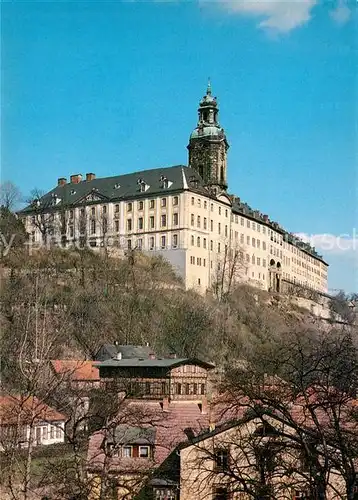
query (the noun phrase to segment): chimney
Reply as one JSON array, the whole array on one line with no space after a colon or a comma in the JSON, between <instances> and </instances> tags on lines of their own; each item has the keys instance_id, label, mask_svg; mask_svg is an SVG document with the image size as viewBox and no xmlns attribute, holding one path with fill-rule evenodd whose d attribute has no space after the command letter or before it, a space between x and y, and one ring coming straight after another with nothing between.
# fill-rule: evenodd
<instances>
[{"instance_id":1,"label":"chimney","mask_svg":"<svg viewBox=\"0 0 358 500\"><path fill-rule=\"evenodd\" d=\"M169 410L169 399L168 397L164 397L162 403L162 408L164 412L168 412Z\"/></svg>"},{"instance_id":2,"label":"chimney","mask_svg":"<svg viewBox=\"0 0 358 500\"><path fill-rule=\"evenodd\" d=\"M89 182L95 179L96 175L93 173L86 173L86 181Z\"/></svg>"},{"instance_id":3,"label":"chimney","mask_svg":"<svg viewBox=\"0 0 358 500\"><path fill-rule=\"evenodd\" d=\"M82 174L74 174L70 176L70 182L76 184L80 182L81 182L82 178Z\"/></svg>"},{"instance_id":4,"label":"chimney","mask_svg":"<svg viewBox=\"0 0 358 500\"><path fill-rule=\"evenodd\" d=\"M266 223L268 220L268 215L264 214L263 217L263 219Z\"/></svg>"},{"instance_id":5,"label":"chimney","mask_svg":"<svg viewBox=\"0 0 358 500\"><path fill-rule=\"evenodd\" d=\"M67 183L67 179L65 178L58 178L58 186L62 186L66 184Z\"/></svg>"},{"instance_id":6,"label":"chimney","mask_svg":"<svg viewBox=\"0 0 358 500\"><path fill-rule=\"evenodd\" d=\"M153 360L157 358L156 357L154 353L150 353L149 355L149 359Z\"/></svg>"}]
</instances>

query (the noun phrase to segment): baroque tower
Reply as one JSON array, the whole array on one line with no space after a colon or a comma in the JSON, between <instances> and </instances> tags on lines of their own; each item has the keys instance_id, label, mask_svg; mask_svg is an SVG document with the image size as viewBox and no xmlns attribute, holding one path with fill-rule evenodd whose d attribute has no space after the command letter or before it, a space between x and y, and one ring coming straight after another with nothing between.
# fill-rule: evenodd
<instances>
[{"instance_id":1,"label":"baroque tower","mask_svg":"<svg viewBox=\"0 0 358 500\"><path fill-rule=\"evenodd\" d=\"M218 111L217 98L212 96L210 81L209 80L206 94L200 102L198 112L199 116L197 126L190 136L188 148L189 154L189 166L197 171L204 181L206 186L216 192L227 189L227 153L229 146L223 128L220 127L218 120Z\"/></svg>"}]
</instances>

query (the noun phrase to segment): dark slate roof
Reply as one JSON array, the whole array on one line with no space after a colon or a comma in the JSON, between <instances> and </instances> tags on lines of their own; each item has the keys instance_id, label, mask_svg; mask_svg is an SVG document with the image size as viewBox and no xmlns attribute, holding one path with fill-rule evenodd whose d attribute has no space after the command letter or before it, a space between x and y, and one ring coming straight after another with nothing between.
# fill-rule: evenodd
<instances>
[{"instance_id":1,"label":"dark slate roof","mask_svg":"<svg viewBox=\"0 0 358 500\"><path fill-rule=\"evenodd\" d=\"M149 355L153 353L153 349L149 346L122 345L116 344L105 344L96 352L95 359L100 361L103 359L110 359L115 358L119 352L122 354L122 359L141 358L149 359Z\"/></svg>"},{"instance_id":2,"label":"dark slate roof","mask_svg":"<svg viewBox=\"0 0 358 500\"><path fill-rule=\"evenodd\" d=\"M156 427L136 427L125 424L121 424L116 427L114 433L114 441L118 444L127 444L150 445L154 445L156 436Z\"/></svg>"},{"instance_id":3,"label":"dark slate roof","mask_svg":"<svg viewBox=\"0 0 358 500\"><path fill-rule=\"evenodd\" d=\"M171 368L182 365L186 364L190 364L202 366L210 369L214 368L214 365L210 363L194 358L160 358L152 359L134 358L129 359L123 359L119 360L115 359L109 359L102 362L94 363L99 368L111 367L116 368L144 367L151 368Z\"/></svg>"},{"instance_id":4,"label":"dark slate roof","mask_svg":"<svg viewBox=\"0 0 358 500\"><path fill-rule=\"evenodd\" d=\"M103 178L99 178L89 181L83 180L78 183L68 183L62 186L57 186L40 198L40 205L35 208L31 204L19 213L29 213L36 211L48 209L59 210L63 204L67 207L72 206L81 205L88 195L94 194L101 199L93 202L93 203L118 201L137 198L145 198L153 196L163 195L190 188L194 188L208 195L201 178L197 172L191 168L183 165L139 171L133 173L110 177ZM140 192L140 187L138 182L141 178L149 187L145 192ZM167 188L163 187L162 177L167 178L172 184ZM56 198L62 201L57 204L53 203Z\"/></svg>"}]
</instances>

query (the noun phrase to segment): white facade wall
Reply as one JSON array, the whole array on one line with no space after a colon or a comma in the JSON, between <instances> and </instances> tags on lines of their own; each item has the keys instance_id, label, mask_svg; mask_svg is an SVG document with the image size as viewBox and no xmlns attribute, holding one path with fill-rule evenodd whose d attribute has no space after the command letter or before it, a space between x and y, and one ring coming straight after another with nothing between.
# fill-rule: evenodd
<instances>
[{"instance_id":1,"label":"white facade wall","mask_svg":"<svg viewBox=\"0 0 358 500\"><path fill-rule=\"evenodd\" d=\"M321 292L327 292L327 265L318 259L288 242L280 232L268 224L260 222L242 214L232 213L231 203L228 197L222 195L215 199L186 190L181 192L158 196L108 203L90 203L85 207L79 207L67 211L67 232L68 246L78 243L81 210L85 210L88 244L100 247L105 244L118 246L123 249L127 249L129 245L147 252L159 253L168 259L183 278L187 288L195 288L203 292L211 287L220 274L226 258L226 265L230 267L227 248L238 252L236 277L266 290L270 287L269 274L270 262L279 263L282 278ZM35 244L41 244L41 234L28 215L26 222L26 228ZM55 233L60 231L59 215L55 216ZM107 220L107 232L103 232L103 215Z\"/></svg>"}]
</instances>

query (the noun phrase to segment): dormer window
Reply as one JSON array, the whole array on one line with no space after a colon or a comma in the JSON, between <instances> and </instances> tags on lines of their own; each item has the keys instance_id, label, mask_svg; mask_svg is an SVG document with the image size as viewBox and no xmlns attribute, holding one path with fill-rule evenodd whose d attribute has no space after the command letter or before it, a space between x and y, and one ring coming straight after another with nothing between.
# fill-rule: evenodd
<instances>
[{"instance_id":1,"label":"dormer window","mask_svg":"<svg viewBox=\"0 0 358 500\"><path fill-rule=\"evenodd\" d=\"M70 192L71 195L75 195L76 193L76 192L73 188Z\"/></svg>"},{"instance_id":2,"label":"dormer window","mask_svg":"<svg viewBox=\"0 0 358 500\"><path fill-rule=\"evenodd\" d=\"M117 183L114 185L114 189L120 189L120 187L121 187L119 183Z\"/></svg>"},{"instance_id":3,"label":"dormer window","mask_svg":"<svg viewBox=\"0 0 358 500\"><path fill-rule=\"evenodd\" d=\"M169 181L167 177L162 175L160 178L161 187L164 189L168 189L173 183L172 181Z\"/></svg>"},{"instance_id":4,"label":"dormer window","mask_svg":"<svg viewBox=\"0 0 358 500\"><path fill-rule=\"evenodd\" d=\"M139 187L140 192L146 192L149 188L150 186L141 178L137 180L137 183Z\"/></svg>"}]
</instances>

